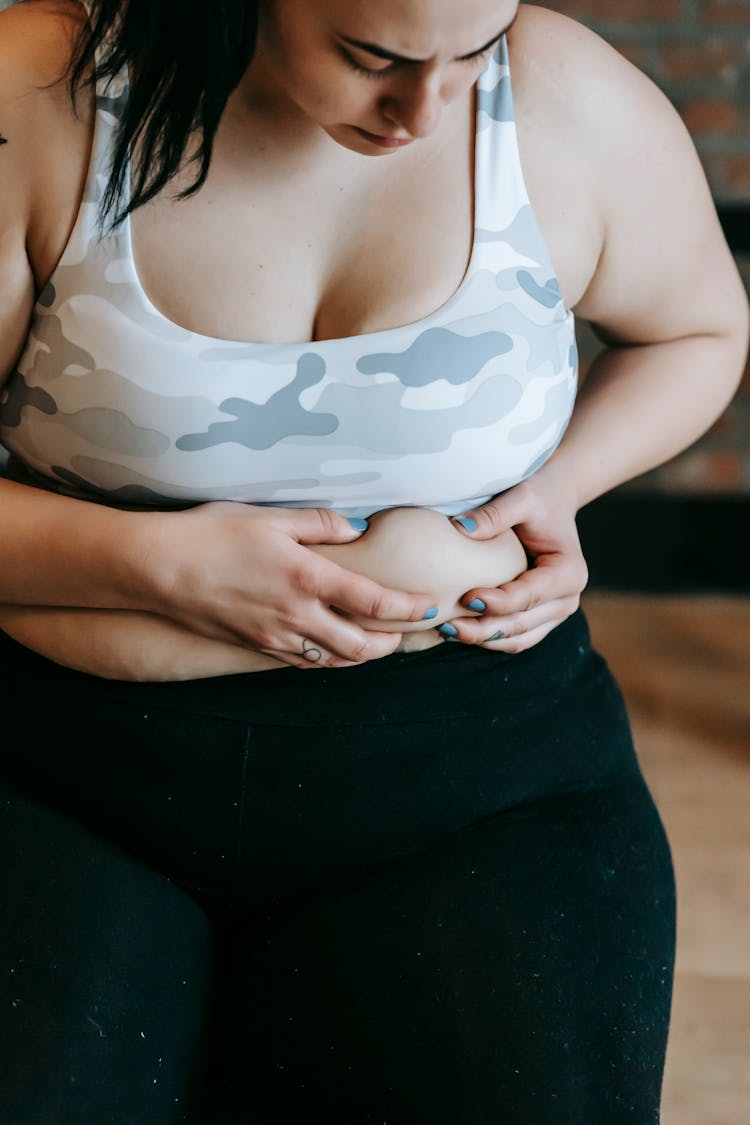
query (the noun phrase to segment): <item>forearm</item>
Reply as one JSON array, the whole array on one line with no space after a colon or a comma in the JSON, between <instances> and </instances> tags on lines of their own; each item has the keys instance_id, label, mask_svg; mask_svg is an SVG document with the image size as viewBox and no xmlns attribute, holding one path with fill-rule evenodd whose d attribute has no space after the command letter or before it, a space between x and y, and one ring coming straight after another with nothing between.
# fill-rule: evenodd
<instances>
[{"instance_id":1,"label":"forearm","mask_svg":"<svg viewBox=\"0 0 750 1125\"><path fill-rule=\"evenodd\" d=\"M201 678L283 667L280 662L257 651L200 636L166 619L153 614L131 611L0 605L0 629L23 646L60 665L101 678L132 681L169 681Z\"/></svg>"},{"instance_id":2,"label":"forearm","mask_svg":"<svg viewBox=\"0 0 750 1125\"><path fill-rule=\"evenodd\" d=\"M129 680L176 680L233 674L285 666L255 648L203 636L155 612L40 606L0 605L0 628L24 646L57 663L103 678ZM438 614L427 620L363 620L363 628L402 634L398 649L407 652L441 640L433 628L451 618L470 614L460 601L466 588L477 581L498 584L509 581L527 567L525 552L511 530L484 543L475 543L462 536L445 517L425 509L391 509L372 516L370 530L358 541L348 544L311 544L310 552L334 559L353 571L409 588L426 583L433 591Z\"/></svg>"},{"instance_id":3,"label":"forearm","mask_svg":"<svg viewBox=\"0 0 750 1125\"><path fill-rule=\"evenodd\" d=\"M696 336L652 344L608 348L594 361L581 390L568 430L554 454L536 474L539 483L548 478L566 489L578 509L609 490L675 456L703 434L729 403L741 377L747 353L747 337L741 332L734 336Z\"/></svg>"},{"instance_id":4,"label":"forearm","mask_svg":"<svg viewBox=\"0 0 750 1125\"><path fill-rule=\"evenodd\" d=\"M0 602L7 604L123 608L142 608L138 598L138 576L148 552L149 525L159 514L130 512L69 498L10 481L0 479Z\"/></svg>"}]
</instances>

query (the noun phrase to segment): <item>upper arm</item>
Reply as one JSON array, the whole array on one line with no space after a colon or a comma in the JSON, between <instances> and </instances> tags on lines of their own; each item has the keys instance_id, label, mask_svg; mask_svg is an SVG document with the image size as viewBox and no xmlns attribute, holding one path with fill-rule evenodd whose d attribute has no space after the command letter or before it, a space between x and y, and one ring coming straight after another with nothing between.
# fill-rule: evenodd
<instances>
[{"instance_id":1,"label":"upper arm","mask_svg":"<svg viewBox=\"0 0 750 1125\"><path fill-rule=\"evenodd\" d=\"M0 386L2 386L22 348L26 336L34 300L34 278L25 248L25 233L22 218L23 212L7 189L8 176L6 165L11 162L2 151L9 146L3 145L0 149L0 242Z\"/></svg>"},{"instance_id":2,"label":"upper arm","mask_svg":"<svg viewBox=\"0 0 750 1125\"><path fill-rule=\"evenodd\" d=\"M23 139L24 113L22 96L23 80L17 60L16 37L12 11L0 14L0 133L7 143L0 145L0 386L7 376L24 342L34 298L34 279L26 248L30 211L29 177L26 145Z\"/></svg>"},{"instance_id":3,"label":"upper arm","mask_svg":"<svg viewBox=\"0 0 750 1125\"><path fill-rule=\"evenodd\" d=\"M743 285L720 226L712 196L695 147L679 115L657 86L597 36L587 32L581 41L581 80L573 97L577 127L594 183L604 241L591 282L574 311L591 323L606 343L654 343L698 334L729 335L747 339L748 309Z\"/></svg>"},{"instance_id":4,"label":"upper arm","mask_svg":"<svg viewBox=\"0 0 750 1125\"><path fill-rule=\"evenodd\" d=\"M40 185L55 179L50 167L59 167L59 161L50 160L45 181L42 154L48 151L47 138L56 132L55 122L59 120L59 108L68 99L65 84L48 87L60 78L69 54L72 30L80 24L79 8L52 0L48 3L23 5L0 12L0 133L7 143L0 145L0 387L8 376L22 348L28 329L37 287L29 249L39 232L34 220L40 209L41 195Z\"/></svg>"}]
</instances>

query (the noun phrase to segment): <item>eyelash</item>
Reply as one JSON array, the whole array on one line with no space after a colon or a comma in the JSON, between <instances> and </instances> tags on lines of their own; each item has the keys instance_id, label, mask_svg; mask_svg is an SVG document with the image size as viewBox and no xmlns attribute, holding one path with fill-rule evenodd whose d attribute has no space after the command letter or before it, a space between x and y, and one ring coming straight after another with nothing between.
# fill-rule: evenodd
<instances>
[{"instance_id":1,"label":"eyelash","mask_svg":"<svg viewBox=\"0 0 750 1125\"><path fill-rule=\"evenodd\" d=\"M376 70L370 69L357 62L347 51L342 50L342 55L347 64L356 72L370 79L382 79L389 75L397 64L393 63L384 68ZM497 44L493 43L477 54L465 59L457 60L469 65L488 56Z\"/></svg>"},{"instance_id":2,"label":"eyelash","mask_svg":"<svg viewBox=\"0 0 750 1125\"><path fill-rule=\"evenodd\" d=\"M345 62L357 73L368 78L375 79L384 78L391 70L391 66L378 70L372 70L365 67L360 64L350 55L346 51L342 51L342 56Z\"/></svg>"}]
</instances>

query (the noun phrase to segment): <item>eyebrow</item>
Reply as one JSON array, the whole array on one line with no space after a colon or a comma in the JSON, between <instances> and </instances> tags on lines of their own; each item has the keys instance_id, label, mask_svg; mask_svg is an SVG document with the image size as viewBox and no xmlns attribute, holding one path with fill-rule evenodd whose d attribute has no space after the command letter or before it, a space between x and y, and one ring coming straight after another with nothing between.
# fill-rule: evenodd
<instances>
[{"instance_id":1,"label":"eyebrow","mask_svg":"<svg viewBox=\"0 0 750 1125\"><path fill-rule=\"evenodd\" d=\"M385 60L397 62L414 63L422 61L392 52L378 45L358 40L341 35L340 38L347 43L377 57ZM510 23L485 44L479 48L465 55L459 57L454 61L465 61L483 53L500 40L512 27L519 15L519 8Z\"/></svg>"}]
</instances>

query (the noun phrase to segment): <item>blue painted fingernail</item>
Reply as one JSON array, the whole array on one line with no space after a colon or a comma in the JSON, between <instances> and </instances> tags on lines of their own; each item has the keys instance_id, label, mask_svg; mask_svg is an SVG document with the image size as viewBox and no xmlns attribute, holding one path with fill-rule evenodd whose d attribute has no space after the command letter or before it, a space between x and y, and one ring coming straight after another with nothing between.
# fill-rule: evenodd
<instances>
[{"instance_id":1,"label":"blue painted fingernail","mask_svg":"<svg viewBox=\"0 0 750 1125\"><path fill-rule=\"evenodd\" d=\"M487 607L485 603L479 598L475 598L467 603L467 608L477 611L482 612L486 611Z\"/></svg>"},{"instance_id":2,"label":"blue painted fingernail","mask_svg":"<svg viewBox=\"0 0 750 1125\"><path fill-rule=\"evenodd\" d=\"M437 627L437 631L446 637L454 637L458 635L458 630L454 626L449 623L445 623Z\"/></svg>"},{"instance_id":3,"label":"blue painted fingernail","mask_svg":"<svg viewBox=\"0 0 750 1125\"><path fill-rule=\"evenodd\" d=\"M348 518L348 521L351 525L354 530L359 531L365 531L369 527L367 520L359 518Z\"/></svg>"},{"instance_id":4,"label":"blue painted fingernail","mask_svg":"<svg viewBox=\"0 0 750 1125\"><path fill-rule=\"evenodd\" d=\"M465 516L453 517L454 522L459 523L469 532L473 532L477 526L476 522L473 518Z\"/></svg>"},{"instance_id":5,"label":"blue painted fingernail","mask_svg":"<svg viewBox=\"0 0 750 1125\"><path fill-rule=\"evenodd\" d=\"M434 606L429 609L424 613L423 618L425 620L429 620L433 619L437 616L438 612L438 607Z\"/></svg>"}]
</instances>

